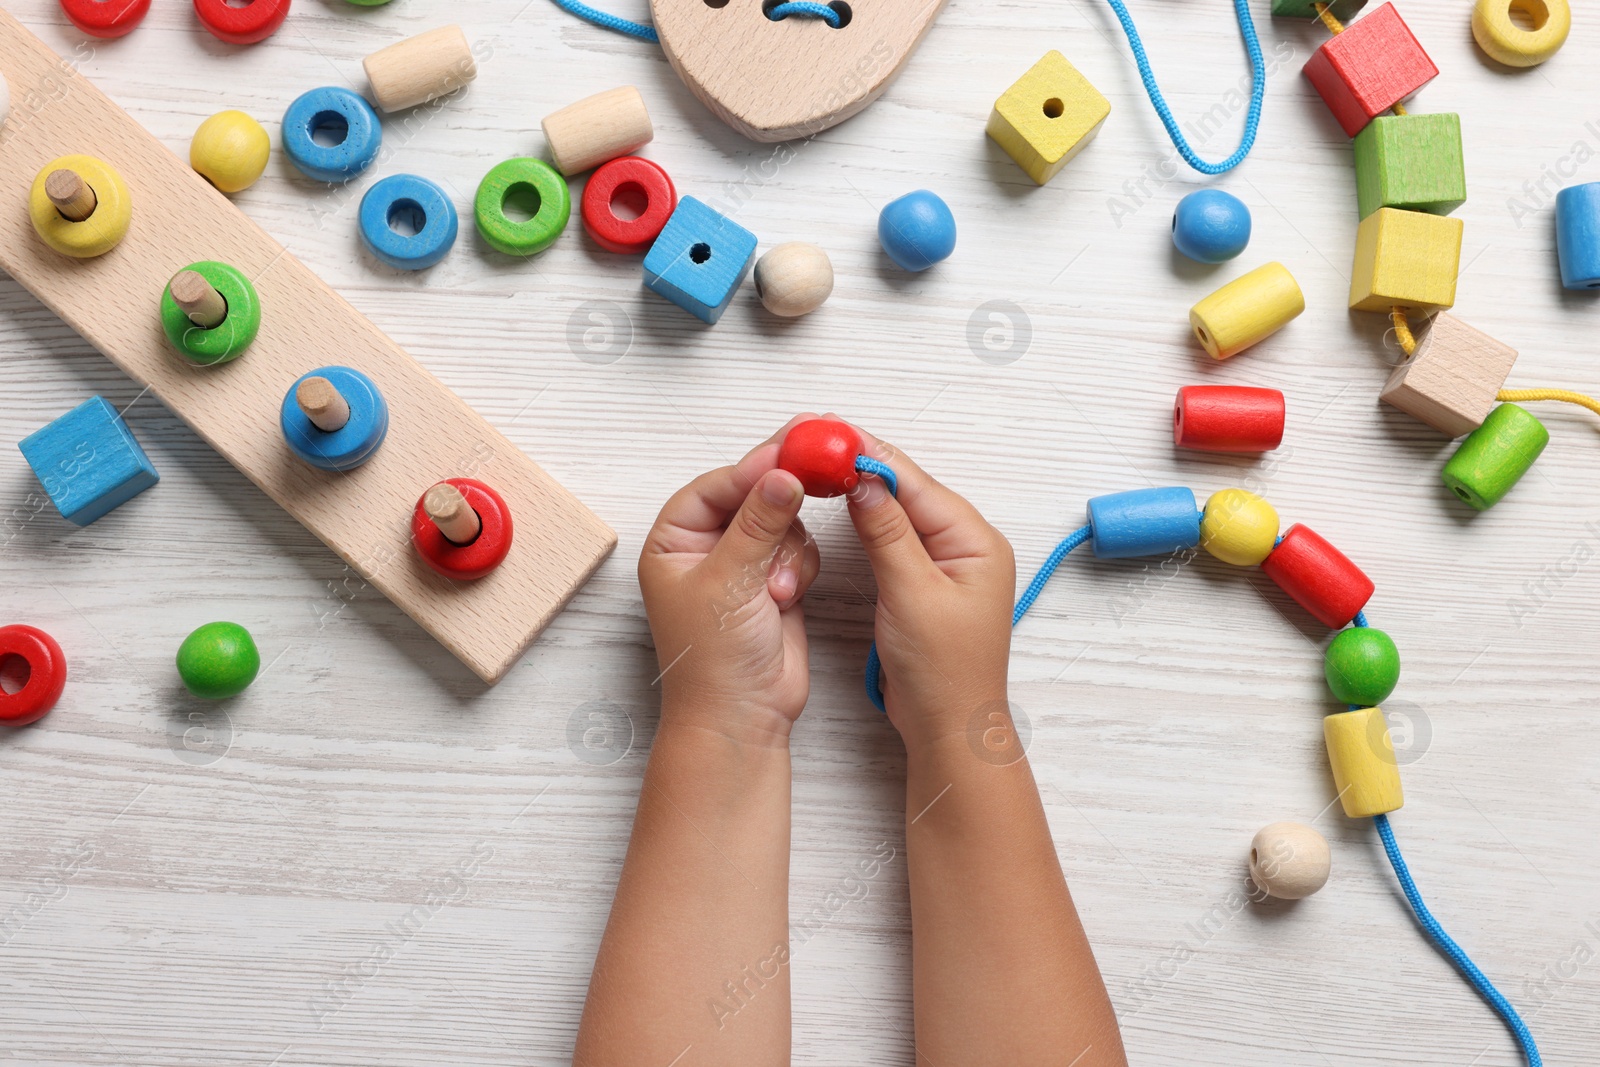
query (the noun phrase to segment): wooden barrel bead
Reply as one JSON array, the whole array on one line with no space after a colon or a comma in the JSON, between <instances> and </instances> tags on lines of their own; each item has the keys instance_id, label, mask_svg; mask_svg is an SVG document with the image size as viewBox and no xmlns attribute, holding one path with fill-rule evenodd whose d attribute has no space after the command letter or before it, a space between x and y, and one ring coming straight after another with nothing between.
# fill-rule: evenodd
<instances>
[{"instance_id":1,"label":"wooden barrel bead","mask_svg":"<svg viewBox=\"0 0 1600 1067\"><path fill-rule=\"evenodd\" d=\"M1228 283L1194 305L1190 312L1190 322L1195 335L1210 356L1216 359L1226 359L1258 343L1277 331L1305 310L1304 297L1293 276L1281 263L1270 262Z\"/></svg>"},{"instance_id":2,"label":"wooden barrel bead","mask_svg":"<svg viewBox=\"0 0 1600 1067\"><path fill-rule=\"evenodd\" d=\"M105 254L117 246L126 234L131 223L132 203L128 188L116 170L101 160L87 155L69 155L54 160L39 171L30 190L28 203L30 219L40 238L54 251L73 258L90 258Z\"/></svg>"},{"instance_id":3,"label":"wooden barrel bead","mask_svg":"<svg viewBox=\"0 0 1600 1067\"><path fill-rule=\"evenodd\" d=\"M190 146L190 165L222 193L229 194L241 191L253 185L263 174L270 154L270 137L260 123L241 110L225 110L205 120L196 131Z\"/></svg>"},{"instance_id":4,"label":"wooden barrel bead","mask_svg":"<svg viewBox=\"0 0 1600 1067\"><path fill-rule=\"evenodd\" d=\"M1492 411L1480 427L1467 436L1441 472L1444 484L1460 499L1479 511L1486 510L1499 502L1533 465L1548 443L1548 430L1530 413L1516 404L1502 403Z\"/></svg>"},{"instance_id":5,"label":"wooden barrel bead","mask_svg":"<svg viewBox=\"0 0 1600 1067\"><path fill-rule=\"evenodd\" d=\"M806 494L815 497L834 497L844 495L854 489L860 479L855 463L862 450L863 442L858 432L845 422L835 419L814 419L797 424L788 431L780 448L777 465L795 476L801 483Z\"/></svg>"},{"instance_id":6,"label":"wooden barrel bead","mask_svg":"<svg viewBox=\"0 0 1600 1067\"><path fill-rule=\"evenodd\" d=\"M601 164L587 180L580 203L581 220L590 237L604 249L619 254L642 254L648 251L677 207L677 194L669 176L659 165L640 157L626 156ZM632 219L624 219L617 214L616 206L626 200L643 206Z\"/></svg>"},{"instance_id":7,"label":"wooden barrel bead","mask_svg":"<svg viewBox=\"0 0 1600 1067\"><path fill-rule=\"evenodd\" d=\"M212 35L225 42L242 45L258 43L274 33L282 25L290 6L290 0L252 0L243 7L232 6L225 0L193 0L195 11L202 24Z\"/></svg>"},{"instance_id":8,"label":"wooden barrel bead","mask_svg":"<svg viewBox=\"0 0 1600 1067\"><path fill-rule=\"evenodd\" d=\"M1570 290L1587 290L1600 288L1600 181L1563 188L1556 197L1556 231L1558 260L1563 287Z\"/></svg>"},{"instance_id":9,"label":"wooden barrel bead","mask_svg":"<svg viewBox=\"0 0 1600 1067\"><path fill-rule=\"evenodd\" d=\"M1200 513L1192 490L1186 487L1161 487L1128 491L1091 498L1087 506L1091 550L1097 558L1132 558L1148 556L1162 556L1196 547L1201 539Z\"/></svg>"},{"instance_id":10,"label":"wooden barrel bead","mask_svg":"<svg viewBox=\"0 0 1600 1067\"><path fill-rule=\"evenodd\" d=\"M104 0L59 0L63 12L78 30L90 36L103 39L115 39L126 35L139 25L148 13L151 0L117 0L111 3Z\"/></svg>"},{"instance_id":11,"label":"wooden barrel bead","mask_svg":"<svg viewBox=\"0 0 1600 1067\"><path fill-rule=\"evenodd\" d=\"M1262 570L1293 599L1327 627L1340 628L1351 622L1375 591L1374 583L1347 557L1322 537L1302 524L1295 524L1285 532L1281 541L1261 563Z\"/></svg>"},{"instance_id":12,"label":"wooden barrel bead","mask_svg":"<svg viewBox=\"0 0 1600 1067\"><path fill-rule=\"evenodd\" d=\"M48 714L57 703L64 690L67 676L67 662L60 645L48 634L34 627L21 624L0 626L0 666L15 657L26 664L27 678L17 690L11 692L0 686L0 725L16 727L34 722Z\"/></svg>"},{"instance_id":13,"label":"wooden barrel bead","mask_svg":"<svg viewBox=\"0 0 1600 1067\"><path fill-rule=\"evenodd\" d=\"M1261 497L1242 489L1232 488L1218 491L1208 499L1200 525L1200 545L1218 560L1237 566L1253 566L1261 563L1272 552L1279 525L1279 518L1274 508Z\"/></svg>"},{"instance_id":14,"label":"wooden barrel bead","mask_svg":"<svg viewBox=\"0 0 1600 1067\"><path fill-rule=\"evenodd\" d=\"M754 269L754 282L757 294L764 307L773 314L783 317L796 317L809 313L822 305L832 292L834 277L831 262L822 248L804 242L787 242L771 249L760 257Z\"/></svg>"},{"instance_id":15,"label":"wooden barrel bead","mask_svg":"<svg viewBox=\"0 0 1600 1067\"><path fill-rule=\"evenodd\" d=\"M575 175L613 159L633 153L653 139L653 126L641 94L634 86L622 86L580 100L545 117L542 126L555 167L565 176Z\"/></svg>"},{"instance_id":16,"label":"wooden barrel bead","mask_svg":"<svg viewBox=\"0 0 1600 1067\"><path fill-rule=\"evenodd\" d=\"M439 574L455 580L474 580L487 575L504 561L512 542L513 532L511 515L503 498L490 486L470 478L451 478L442 483L456 489L478 521L476 534L459 543L448 536L444 526L459 534L463 531L456 523L465 523L470 533L471 517L461 513L446 514L436 495L431 503L429 498L435 486L424 492L415 505L411 526L413 542L424 562ZM430 515L430 502L444 522L443 526Z\"/></svg>"},{"instance_id":17,"label":"wooden barrel bead","mask_svg":"<svg viewBox=\"0 0 1600 1067\"><path fill-rule=\"evenodd\" d=\"M413 107L452 93L474 80L477 74L476 62L464 33L459 25L447 25L410 37L372 53L363 60L363 66L379 110L393 112Z\"/></svg>"},{"instance_id":18,"label":"wooden barrel bead","mask_svg":"<svg viewBox=\"0 0 1600 1067\"><path fill-rule=\"evenodd\" d=\"M1276 449L1281 443L1285 427L1286 407L1283 393L1276 389L1236 386L1203 385L1180 387L1176 398L1173 421L1174 440L1177 447L1224 453L1257 453Z\"/></svg>"},{"instance_id":19,"label":"wooden barrel bead","mask_svg":"<svg viewBox=\"0 0 1600 1067\"><path fill-rule=\"evenodd\" d=\"M1400 676L1400 657L1394 641L1383 631L1370 627L1351 627L1339 632L1326 650L1324 668L1326 681L1335 699L1347 705L1368 706L1380 705L1394 690Z\"/></svg>"},{"instance_id":20,"label":"wooden barrel bead","mask_svg":"<svg viewBox=\"0 0 1600 1067\"><path fill-rule=\"evenodd\" d=\"M1505 65L1524 68L1539 65L1553 56L1565 42L1571 29L1571 13L1568 0L1477 0L1471 16L1472 32L1481 49L1493 59ZM1514 11L1530 24L1525 26L1512 16Z\"/></svg>"},{"instance_id":21,"label":"wooden barrel bead","mask_svg":"<svg viewBox=\"0 0 1600 1067\"><path fill-rule=\"evenodd\" d=\"M1325 838L1313 828L1304 824L1286 821L1270 824L1257 832L1252 841L1249 864L1251 878L1262 892L1277 899L1296 900L1312 895L1325 885L1331 872L1331 851Z\"/></svg>"},{"instance_id":22,"label":"wooden barrel bead","mask_svg":"<svg viewBox=\"0 0 1600 1067\"><path fill-rule=\"evenodd\" d=\"M320 470L341 472L354 469L372 458L384 441L389 425L389 409L373 379L358 370L342 366L327 366L307 373L290 386L280 406L280 428L288 445L298 458Z\"/></svg>"},{"instance_id":23,"label":"wooden barrel bead","mask_svg":"<svg viewBox=\"0 0 1600 1067\"><path fill-rule=\"evenodd\" d=\"M174 281L189 273L198 274L223 301L224 317L210 326L200 325L178 300L169 284L163 291L160 303L160 319L169 340L190 362L200 365L215 365L229 362L243 355L260 330L261 304L254 286L244 274L228 264L212 261L200 261L175 274ZM209 309L215 306L201 294L200 298L186 301L190 308L205 313L203 321L210 321Z\"/></svg>"},{"instance_id":24,"label":"wooden barrel bead","mask_svg":"<svg viewBox=\"0 0 1600 1067\"><path fill-rule=\"evenodd\" d=\"M1386 721L1380 708L1372 707L1325 716L1324 721L1325 741L1334 780L1344 812L1351 818L1369 817L1398 810L1404 801L1397 761Z\"/></svg>"}]
</instances>

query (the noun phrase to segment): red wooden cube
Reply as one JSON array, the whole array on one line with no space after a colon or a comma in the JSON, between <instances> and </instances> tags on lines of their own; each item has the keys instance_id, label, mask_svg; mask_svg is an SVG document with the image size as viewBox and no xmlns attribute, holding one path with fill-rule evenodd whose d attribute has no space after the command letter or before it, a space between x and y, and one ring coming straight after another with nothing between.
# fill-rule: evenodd
<instances>
[{"instance_id":1,"label":"red wooden cube","mask_svg":"<svg viewBox=\"0 0 1600 1067\"><path fill-rule=\"evenodd\" d=\"M1304 72L1348 136L1354 137L1376 117L1421 88L1439 71L1391 3L1385 3L1322 45L1305 65Z\"/></svg>"}]
</instances>

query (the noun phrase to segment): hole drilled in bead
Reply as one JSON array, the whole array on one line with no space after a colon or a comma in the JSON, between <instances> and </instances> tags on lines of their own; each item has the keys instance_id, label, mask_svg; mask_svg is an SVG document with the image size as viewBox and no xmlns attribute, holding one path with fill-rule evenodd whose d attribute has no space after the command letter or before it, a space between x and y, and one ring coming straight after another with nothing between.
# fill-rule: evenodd
<instances>
[{"instance_id":1,"label":"hole drilled in bead","mask_svg":"<svg viewBox=\"0 0 1600 1067\"><path fill-rule=\"evenodd\" d=\"M1544 0L1512 0L1507 11L1511 20L1518 28L1529 31L1540 31L1549 20L1549 11Z\"/></svg>"},{"instance_id":2,"label":"hole drilled in bead","mask_svg":"<svg viewBox=\"0 0 1600 1067\"><path fill-rule=\"evenodd\" d=\"M531 220L538 214L542 204L542 199L538 191L532 184L525 182L515 182L507 189L502 201L502 212L508 220L517 223L525 223Z\"/></svg>"},{"instance_id":3,"label":"hole drilled in bead","mask_svg":"<svg viewBox=\"0 0 1600 1067\"><path fill-rule=\"evenodd\" d=\"M226 6L232 8L246 8L252 5L255 0L224 0Z\"/></svg>"},{"instance_id":4,"label":"hole drilled in bead","mask_svg":"<svg viewBox=\"0 0 1600 1067\"><path fill-rule=\"evenodd\" d=\"M635 182L630 181L619 184L613 192L609 205L612 215L620 221L633 221L642 216L648 208L648 195L642 186Z\"/></svg>"},{"instance_id":5,"label":"hole drilled in bead","mask_svg":"<svg viewBox=\"0 0 1600 1067\"><path fill-rule=\"evenodd\" d=\"M31 677L31 665L24 656L14 653L8 653L0 657L0 691L9 696L21 692L27 685Z\"/></svg>"},{"instance_id":6,"label":"hole drilled in bead","mask_svg":"<svg viewBox=\"0 0 1600 1067\"><path fill-rule=\"evenodd\" d=\"M334 111L323 111L313 116L310 123L309 134L312 141L321 147L337 147L345 142L349 133L348 120L344 115Z\"/></svg>"},{"instance_id":7,"label":"hole drilled in bead","mask_svg":"<svg viewBox=\"0 0 1600 1067\"><path fill-rule=\"evenodd\" d=\"M1042 108L1044 115L1048 118L1053 119L1061 117L1064 113L1064 105L1061 99L1052 97L1044 101Z\"/></svg>"},{"instance_id":8,"label":"hole drilled in bead","mask_svg":"<svg viewBox=\"0 0 1600 1067\"><path fill-rule=\"evenodd\" d=\"M1470 495L1464 487L1456 486L1452 489L1458 497L1464 501L1470 502L1471 498Z\"/></svg>"},{"instance_id":9,"label":"hole drilled in bead","mask_svg":"<svg viewBox=\"0 0 1600 1067\"><path fill-rule=\"evenodd\" d=\"M1195 329L1195 336L1200 340L1203 345L1211 343L1210 342L1205 330L1201 327L1196 326Z\"/></svg>"},{"instance_id":10,"label":"hole drilled in bead","mask_svg":"<svg viewBox=\"0 0 1600 1067\"><path fill-rule=\"evenodd\" d=\"M386 221L391 231L402 237L414 237L424 230L427 222L426 213L420 204L413 200L404 198L394 202L389 209Z\"/></svg>"},{"instance_id":11,"label":"hole drilled in bead","mask_svg":"<svg viewBox=\"0 0 1600 1067\"><path fill-rule=\"evenodd\" d=\"M1250 863L1252 867L1258 864L1258 850L1253 846L1250 853Z\"/></svg>"},{"instance_id":12,"label":"hole drilled in bead","mask_svg":"<svg viewBox=\"0 0 1600 1067\"><path fill-rule=\"evenodd\" d=\"M696 264L705 264L711 257L711 249L708 243L701 242L692 245L689 254L692 262Z\"/></svg>"}]
</instances>

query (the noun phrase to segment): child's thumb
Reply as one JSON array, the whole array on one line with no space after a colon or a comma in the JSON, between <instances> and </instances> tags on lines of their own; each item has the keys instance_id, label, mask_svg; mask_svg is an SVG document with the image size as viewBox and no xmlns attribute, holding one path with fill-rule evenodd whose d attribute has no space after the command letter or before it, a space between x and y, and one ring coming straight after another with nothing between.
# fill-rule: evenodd
<instances>
[{"instance_id":1,"label":"child's thumb","mask_svg":"<svg viewBox=\"0 0 1600 1067\"><path fill-rule=\"evenodd\" d=\"M874 477L863 477L859 489L850 496L849 513L881 588L894 583L908 585L922 580L936 570L908 514L880 480Z\"/></svg>"},{"instance_id":2,"label":"child's thumb","mask_svg":"<svg viewBox=\"0 0 1600 1067\"><path fill-rule=\"evenodd\" d=\"M764 588L768 570L790 527L797 517L804 497L802 486L794 475L780 469L767 472L756 483L708 558L708 563L735 582L737 588L756 590Z\"/></svg>"}]
</instances>

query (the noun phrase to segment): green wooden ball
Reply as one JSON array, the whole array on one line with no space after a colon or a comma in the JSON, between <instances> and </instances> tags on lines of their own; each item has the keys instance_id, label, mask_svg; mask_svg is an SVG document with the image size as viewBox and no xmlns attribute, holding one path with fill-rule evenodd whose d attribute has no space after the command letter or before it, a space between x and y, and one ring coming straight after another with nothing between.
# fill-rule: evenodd
<instances>
[{"instance_id":1,"label":"green wooden ball","mask_svg":"<svg viewBox=\"0 0 1600 1067\"><path fill-rule=\"evenodd\" d=\"M1385 632L1369 627L1351 627L1340 632L1329 645L1325 655L1325 679L1335 698L1342 703L1366 707L1378 706L1392 693L1399 679L1400 659L1396 645Z\"/></svg>"},{"instance_id":2,"label":"green wooden ball","mask_svg":"<svg viewBox=\"0 0 1600 1067\"><path fill-rule=\"evenodd\" d=\"M185 639L177 653L177 668L184 685L195 696L207 699L221 699L237 695L250 685L260 669L260 655L250 633L243 627L231 622L212 622L197 628Z\"/></svg>"}]
</instances>

